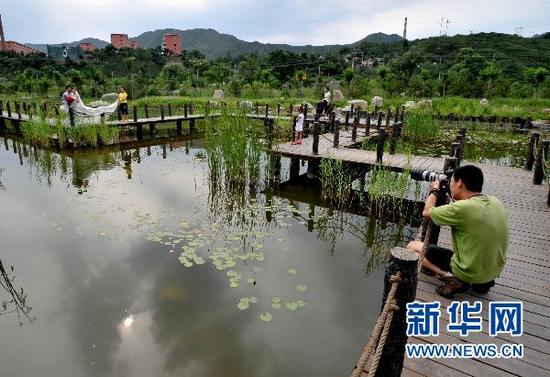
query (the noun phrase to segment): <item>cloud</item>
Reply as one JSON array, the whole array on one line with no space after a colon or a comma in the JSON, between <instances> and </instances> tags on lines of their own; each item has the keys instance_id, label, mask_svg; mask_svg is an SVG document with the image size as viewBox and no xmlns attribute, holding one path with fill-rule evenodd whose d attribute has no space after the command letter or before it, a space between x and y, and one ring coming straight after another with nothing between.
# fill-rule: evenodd
<instances>
[{"instance_id":1,"label":"cloud","mask_svg":"<svg viewBox=\"0 0 550 377\"><path fill-rule=\"evenodd\" d=\"M402 34L404 16L408 17L408 39L439 35L441 17L449 17L448 34L490 31L513 33L518 26L524 26L524 36L548 31L547 17L550 12L550 2L542 0L506 1L488 0L481 2L477 0L446 1L426 0L404 0L382 1L348 0L344 2L335 2L331 0L266 0L262 1L242 0L140 0L131 1L105 0L68 2L59 0L21 0L3 5L3 20L8 38L23 41L50 43L75 40L91 36L108 40L111 32L123 32L135 37L145 31L164 28L212 28L248 41L259 40L263 42L298 44L339 44L357 41L374 32Z\"/></svg>"}]
</instances>

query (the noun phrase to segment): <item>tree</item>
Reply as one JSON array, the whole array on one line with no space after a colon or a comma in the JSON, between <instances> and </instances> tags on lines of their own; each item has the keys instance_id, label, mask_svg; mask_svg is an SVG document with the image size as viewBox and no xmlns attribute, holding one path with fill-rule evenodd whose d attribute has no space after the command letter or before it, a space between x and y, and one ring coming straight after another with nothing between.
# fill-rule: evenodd
<instances>
[{"instance_id":1,"label":"tree","mask_svg":"<svg viewBox=\"0 0 550 377\"><path fill-rule=\"evenodd\" d=\"M355 73L354 70L349 67L344 70L343 75L344 79L348 85L349 86L354 77Z\"/></svg>"},{"instance_id":2,"label":"tree","mask_svg":"<svg viewBox=\"0 0 550 377\"><path fill-rule=\"evenodd\" d=\"M539 85L544 82L546 78L549 74L549 72L546 68L542 67L535 68L528 68L524 70L524 76L527 82L528 82L533 86L534 90L534 97L537 98L538 90Z\"/></svg>"}]
</instances>

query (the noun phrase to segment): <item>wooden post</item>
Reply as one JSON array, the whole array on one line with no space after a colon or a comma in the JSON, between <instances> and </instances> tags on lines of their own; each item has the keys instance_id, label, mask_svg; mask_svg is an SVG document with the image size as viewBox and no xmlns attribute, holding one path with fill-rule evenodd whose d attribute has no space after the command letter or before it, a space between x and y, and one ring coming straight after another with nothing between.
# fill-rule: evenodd
<instances>
[{"instance_id":1,"label":"wooden post","mask_svg":"<svg viewBox=\"0 0 550 377\"><path fill-rule=\"evenodd\" d=\"M533 132L530 140L524 168L525 170L530 171L532 170L535 159L534 154L536 149L536 145L537 145L540 139L540 133L536 132Z\"/></svg>"},{"instance_id":2,"label":"wooden post","mask_svg":"<svg viewBox=\"0 0 550 377\"><path fill-rule=\"evenodd\" d=\"M452 142L451 145L451 150L449 156L452 157L457 157L458 160L458 150L460 146L460 143L458 142Z\"/></svg>"},{"instance_id":3,"label":"wooden post","mask_svg":"<svg viewBox=\"0 0 550 377\"><path fill-rule=\"evenodd\" d=\"M274 119L270 119L266 118L268 135L268 149L271 149L272 147L273 135L274 123Z\"/></svg>"},{"instance_id":4,"label":"wooden post","mask_svg":"<svg viewBox=\"0 0 550 377\"><path fill-rule=\"evenodd\" d=\"M366 121L365 138L367 138L367 140L370 136L371 118L370 114L368 113L367 113L366 117Z\"/></svg>"},{"instance_id":5,"label":"wooden post","mask_svg":"<svg viewBox=\"0 0 550 377\"><path fill-rule=\"evenodd\" d=\"M415 301L418 281L418 254L414 251L403 248L393 248L390 253L390 258L386 266L384 281L384 293L382 301L382 311L385 306L393 281L392 276L396 276L399 271L399 279L397 288L393 302L388 302L390 310L394 308L393 317L375 376L378 377L400 377L402 373L404 358L405 360L405 347L408 339L407 332L407 304Z\"/></svg>"},{"instance_id":6,"label":"wooden post","mask_svg":"<svg viewBox=\"0 0 550 377\"><path fill-rule=\"evenodd\" d=\"M354 106L354 104L351 104L350 109L351 116L355 115L354 114L354 109L355 111Z\"/></svg>"},{"instance_id":7,"label":"wooden post","mask_svg":"<svg viewBox=\"0 0 550 377\"><path fill-rule=\"evenodd\" d=\"M149 112L148 105L146 104L144 104L144 110L145 118L148 119L149 117Z\"/></svg>"},{"instance_id":8,"label":"wooden post","mask_svg":"<svg viewBox=\"0 0 550 377\"><path fill-rule=\"evenodd\" d=\"M184 117L187 118L188 114L188 110L187 106L189 105L185 104L184 105Z\"/></svg>"},{"instance_id":9,"label":"wooden post","mask_svg":"<svg viewBox=\"0 0 550 377\"><path fill-rule=\"evenodd\" d=\"M192 115L193 113L193 106L194 105L190 104L188 106L189 111L189 115Z\"/></svg>"},{"instance_id":10,"label":"wooden post","mask_svg":"<svg viewBox=\"0 0 550 377\"><path fill-rule=\"evenodd\" d=\"M176 125L177 135L181 135L182 133L182 121L181 119L177 119L176 121Z\"/></svg>"},{"instance_id":11,"label":"wooden post","mask_svg":"<svg viewBox=\"0 0 550 377\"><path fill-rule=\"evenodd\" d=\"M377 125L376 129L379 130L381 129L382 119L382 113L380 112L379 114L378 112Z\"/></svg>"},{"instance_id":12,"label":"wooden post","mask_svg":"<svg viewBox=\"0 0 550 377\"><path fill-rule=\"evenodd\" d=\"M154 136L155 132L156 132L155 128L156 124L154 122L150 122L149 125L149 134L150 136Z\"/></svg>"},{"instance_id":13,"label":"wooden post","mask_svg":"<svg viewBox=\"0 0 550 377\"><path fill-rule=\"evenodd\" d=\"M168 116L171 117L172 115L172 108L171 103L168 103Z\"/></svg>"},{"instance_id":14,"label":"wooden post","mask_svg":"<svg viewBox=\"0 0 550 377\"><path fill-rule=\"evenodd\" d=\"M137 140L142 140L143 138L143 124L140 123L136 125L136 132Z\"/></svg>"},{"instance_id":15,"label":"wooden post","mask_svg":"<svg viewBox=\"0 0 550 377\"><path fill-rule=\"evenodd\" d=\"M27 106L27 111L29 120L32 121L33 119L33 112L31 106L29 106L31 105Z\"/></svg>"},{"instance_id":16,"label":"wooden post","mask_svg":"<svg viewBox=\"0 0 550 377\"><path fill-rule=\"evenodd\" d=\"M345 113L345 130L347 131L349 127L349 123L350 113L351 112L347 111Z\"/></svg>"},{"instance_id":17,"label":"wooden post","mask_svg":"<svg viewBox=\"0 0 550 377\"><path fill-rule=\"evenodd\" d=\"M390 122L391 118L391 108L388 108L388 109L385 120L385 126L386 128L389 127Z\"/></svg>"},{"instance_id":18,"label":"wooden post","mask_svg":"<svg viewBox=\"0 0 550 377\"><path fill-rule=\"evenodd\" d=\"M265 106L265 117L267 120L269 113L269 106L267 103Z\"/></svg>"},{"instance_id":19,"label":"wooden post","mask_svg":"<svg viewBox=\"0 0 550 377\"><path fill-rule=\"evenodd\" d=\"M300 167L300 159L298 158L291 158L290 160L290 164L289 175L290 175L289 179L291 182L295 180L299 177Z\"/></svg>"},{"instance_id":20,"label":"wooden post","mask_svg":"<svg viewBox=\"0 0 550 377\"><path fill-rule=\"evenodd\" d=\"M134 123L137 123L138 117L137 110L137 106L134 105L133 108L133 117Z\"/></svg>"},{"instance_id":21,"label":"wooden post","mask_svg":"<svg viewBox=\"0 0 550 377\"><path fill-rule=\"evenodd\" d=\"M0 99L0 118L4 116L3 113L3 101L4 100Z\"/></svg>"},{"instance_id":22,"label":"wooden post","mask_svg":"<svg viewBox=\"0 0 550 377\"><path fill-rule=\"evenodd\" d=\"M8 101L7 100L6 107L8 118L11 118L12 115L11 110L10 102Z\"/></svg>"},{"instance_id":23,"label":"wooden post","mask_svg":"<svg viewBox=\"0 0 550 377\"><path fill-rule=\"evenodd\" d=\"M289 115L292 116L293 112L293 105L291 104L289 108Z\"/></svg>"},{"instance_id":24,"label":"wooden post","mask_svg":"<svg viewBox=\"0 0 550 377\"><path fill-rule=\"evenodd\" d=\"M446 157L443 169L444 172L448 172L448 171L456 169L458 166L458 162L456 158L454 157Z\"/></svg>"},{"instance_id":25,"label":"wooden post","mask_svg":"<svg viewBox=\"0 0 550 377\"><path fill-rule=\"evenodd\" d=\"M329 117L329 131L332 133L334 133L336 120L336 115L335 111L332 111Z\"/></svg>"},{"instance_id":26,"label":"wooden post","mask_svg":"<svg viewBox=\"0 0 550 377\"><path fill-rule=\"evenodd\" d=\"M27 114L29 110L29 108L26 102L25 101L22 103L23 109L23 114Z\"/></svg>"},{"instance_id":27,"label":"wooden post","mask_svg":"<svg viewBox=\"0 0 550 377\"><path fill-rule=\"evenodd\" d=\"M165 111L164 106L162 103L160 106L160 116L161 120L164 120L165 116Z\"/></svg>"},{"instance_id":28,"label":"wooden post","mask_svg":"<svg viewBox=\"0 0 550 377\"><path fill-rule=\"evenodd\" d=\"M401 132L401 124L397 122L395 122L392 127L392 134L390 140L390 153L391 155L395 154L397 140L399 139Z\"/></svg>"},{"instance_id":29,"label":"wooden post","mask_svg":"<svg viewBox=\"0 0 550 377\"><path fill-rule=\"evenodd\" d=\"M340 121L335 121L335 112L332 112L332 120L334 136L333 145L334 148L338 148L339 146Z\"/></svg>"},{"instance_id":30,"label":"wooden post","mask_svg":"<svg viewBox=\"0 0 550 377\"><path fill-rule=\"evenodd\" d=\"M538 144L539 146L534 167L534 171L533 182L536 185L541 185L544 179L544 168L543 164L545 163L548 158L549 148L550 144L550 140L545 140Z\"/></svg>"},{"instance_id":31,"label":"wooden post","mask_svg":"<svg viewBox=\"0 0 550 377\"><path fill-rule=\"evenodd\" d=\"M256 101L255 108L256 117L257 116L259 116L259 105Z\"/></svg>"},{"instance_id":32,"label":"wooden post","mask_svg":"<svg viewBox=\"0 0 550 377\"><path fill-rule=\"evenodd\" d=\"M279 102L277 105L277 116L281 116L280 115L281 104Z\"/></svg>"},{"instance_id":33,"label":"wooden post","mask_svg":"<svg viewBox=\"0 0 550 377\"><path fill-rule=\"evenodd\" d=\"M21 120L22 118L21 111L21 107L19 103L17 102L15 102L15 108L17 115L18 120Z\"/></svg>"},{"instance_id":34,"label":"wooden post","mask_svg":"<svg viewBox=\"0 0 550 377\"><path fill-rule=\"evenodd\" d=\"M354 143L356 142L357 134L357 127L359 123L359 116L357 113L354 117L352 127L352 134L351 139L352 143Z\"/></svg>"},{"instance_id":35,"label":"wooden post","mask_svg":"<svg viewBox=\"0 0 550 377\"><path fill-rule=\"evenodd\" d=\"M394 118L394 123L398 123L399 121L399 111L400 107L398 106L396 106L396 110Z\"/></svg>"},{"instance_id":36,"label":"wooden post","mask_svg":"<svg viewBox=\"0 0 550 377\"><path fill-rule=\"evenodd\" d=\"M386 133L384 129L380 129L378 132L377 149L376 153L377 155L377 163L381 164L383 156Z\"/></svg>"},{"instance_id":37,"label":"wooden post","mask_svg":"<svg viewBox=\"0 0 550 377\"><path fill-rule=\"evenodd\" d=\"M319 116L317 113L314 118L314 128L313 139L312 152L314 155L318 155L318 149L319 139L320 129Z\"/></svg>"}]
</instances>

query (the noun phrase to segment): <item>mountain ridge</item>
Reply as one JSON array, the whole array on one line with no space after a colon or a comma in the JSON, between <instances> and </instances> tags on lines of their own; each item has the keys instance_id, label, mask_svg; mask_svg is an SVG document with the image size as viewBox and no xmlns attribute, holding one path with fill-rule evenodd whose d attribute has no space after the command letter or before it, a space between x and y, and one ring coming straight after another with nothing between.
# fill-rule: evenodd
<instances>
[{"instance_id":1,"label":"mountain ridge","mask_svg":"<svg viewBox=\"0 0 550 377\"><path fill-rule=\"evenodd\" d=\"M207 58L212 59L228 55L236 56L249 53L266 54L272 51L279 50L289 51L297 53L325 53L331 51L336 51L342 48L356 45L363 42L380 43L395 43L401 41L401 37L396 34L374 33L356 42L349 44L338 44L317 46L313 45L298 45L263 43L256 41L244 41L232 35L221 33L211 28L199 28L184 30L172 28L166 28L143 32L137 36L129 38L137 41L142 48L155 48L161 45L162 35L168 33L177 33L181 35L183 48L188 51L196 49L203 53ZM73 46L83 42L94 43L98 48L103 48L111 43L100 39L89 37L79 41L51 44L53 46ZM48 44L26 44L46 52Z\"/></svg>"}]
</instances>

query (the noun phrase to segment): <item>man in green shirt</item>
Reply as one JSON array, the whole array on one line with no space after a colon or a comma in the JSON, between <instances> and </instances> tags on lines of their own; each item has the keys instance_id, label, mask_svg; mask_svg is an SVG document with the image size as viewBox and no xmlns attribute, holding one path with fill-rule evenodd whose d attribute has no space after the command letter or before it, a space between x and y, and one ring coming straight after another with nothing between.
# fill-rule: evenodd
<instances>
[{"instance_id":1,"label":"man in green shirt","mask_svg":"<svg viewBox=\"0 0 550 377\"><path fill-rule=\"evenodd\" d=\"M426 200L423 216L432 219L435 224L441 226L446 225L451 226L453 251L441 248L433 245L429 245L422 265L424 269L435 274L444 281L444 285L438 288L437 292L444 297L450 298L456 293L467 291L471 287L476 293L486 293L494 284L494 279L499 276L503 269L506 261L506 253L508 245L508 223L506 210L500 201L495 197L481 194L483 182L483 172L472 164L456 168L450 181L450 191L454 202L439 207L435 207L436 200L439 189L439 181L433 182L430 192ZM423 244L421 241L411 241L407 247L421 253Z\"/></svg>"}]
</instances>

